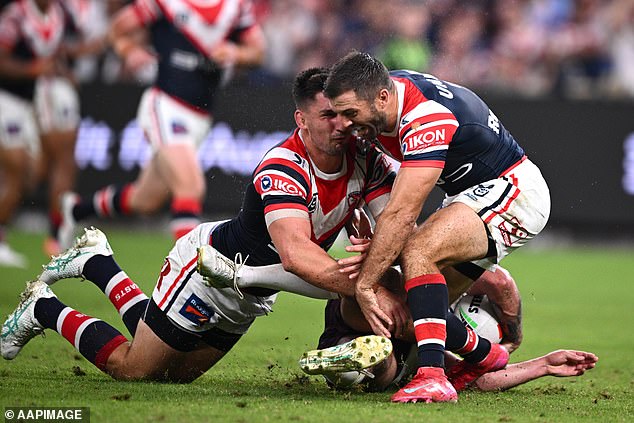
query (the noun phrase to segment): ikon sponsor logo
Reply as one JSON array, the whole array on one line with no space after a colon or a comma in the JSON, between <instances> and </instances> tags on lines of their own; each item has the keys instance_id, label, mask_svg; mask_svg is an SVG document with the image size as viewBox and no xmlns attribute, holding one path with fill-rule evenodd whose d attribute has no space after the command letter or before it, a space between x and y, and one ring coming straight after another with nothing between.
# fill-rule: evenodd
<instances>
[{"instance_id":1,"label":"ikon sponsor logo","mask_svg":"<svg viewBox=\"0 0 634 423\"><path fill-rule=\"evenodd\" d=\"M295 184L291 181L273 177L266 175L261 178L261 186L263 193L271 190L282 191L289 194L294 195L298 195L302 192L300 188Z\"/></svg>"},{"instance_id":2,"label":"ikon sponsor logo","mask_svg":"<svg viewBox=\"0 0 634 423\"><path fill-rule=\"evenodd\" d=\"M446 129L433 129L420 133L416 133L403 142L403 151L411 151L420 150L435 144L443 144L446 140Z\"/></svg>"}]
</instances>

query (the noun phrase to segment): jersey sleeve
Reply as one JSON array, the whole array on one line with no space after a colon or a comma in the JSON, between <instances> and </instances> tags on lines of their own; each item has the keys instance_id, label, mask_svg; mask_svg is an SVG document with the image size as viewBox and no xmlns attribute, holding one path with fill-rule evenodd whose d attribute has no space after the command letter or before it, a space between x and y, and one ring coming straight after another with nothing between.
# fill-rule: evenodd
<instances>
[{"instance_id":1,"label":"jersey sleeve","mask_svg":"<svg viewBox=\"0 0 634 423\"><path fill-rule=\"evenodd\" d=\"M235 42L239 42L246 32L247 32L258 25L256 18L252 1L248 0L242 0L240 3L240 8L238 17L234 26L227 38Z\"/></svg>"},{"instance_id":2,"label":"jersey sleeve","mask_svg":"<svg viewBox=\"0 0 634 423\"><path fill-rule=\"evenodd\" d=\"M401 121L399 132L403 157L402 167L430 167L443 168L450 143L459 125L455 116L449 109L437 102L429 100L418 105L405 115Z\"/></svg>"},{"instance_id":3,"label":"jersey sleeve","mask_svg":"<svg viewBox=\"0 0 634 423\"><path fill-rule=\"evenodd\" d=\"M131 5L137 16L141 25L146 25L155 21L158 20L162 13L160 8L156 0L135 0Z\"/></svg>"},{"instance_id":4,"label":"jersey sleeve","mask_svg":"<svg viewBox=\"0 0 634 423\"><path fill-rule=\"evenodd\" d=\"M276 220L288 217L297 217L309 219L308 206L311 195L308 174L308 166L305 160L290 150L282 148L275 148L266 155L253 174L253 183L256 190L262 199L264 207L264 214L267 227Z\"/></svg>"},{"instance_id":5,"label":"jersey sleeve","mask_svg":"<svg viewBox=\"0 0 634 423\"><path fill-rule=\"evenodd\" d=\"M372 148L368 155L368 178L366 188L364 194L364 201L368 206L373 216L378 216L383 210L389 199L393 184L396 176L396 172L392 163L386 154L382 153L377 148Z\"/></svg>"}]
</instances>

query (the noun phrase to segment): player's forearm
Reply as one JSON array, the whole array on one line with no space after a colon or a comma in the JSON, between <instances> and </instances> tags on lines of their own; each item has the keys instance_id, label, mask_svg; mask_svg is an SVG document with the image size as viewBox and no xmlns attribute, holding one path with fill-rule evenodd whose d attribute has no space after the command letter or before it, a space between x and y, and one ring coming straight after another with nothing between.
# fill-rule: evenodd
<instances>
[{"instance_id":1,"label":"player's forearm","mask_svg":"<svg viewBox=\"0 0 634 423\"><path fill-rule=\"evenodd\" d=\"M504 369L498 371L487 373L482 376L475 381L475 387L483 391L504 390L509 389L544 376L549 375L548 368L543 356L535 359L518 363L510 364Z\"/></svg>"},{"instance_id":2,"label":"player's forearm","mask_svg":"<svg viewBox=\"0 0 634 423\"><path fill-rule=\"evenodd\" d=\"M359 286L375 288L378 283L379 279L394 262L401 252L407 239L413 230L417 214L408 211L405 208L397 207L393 209L387 208L381 215L377 223L372 243L369 250L368 255L363 264L359 278L358 284Z\"/></svg>"},{"instance_id":3,"label":"player's forearm","mask_svg":"<svg viewBox=\"0 0 634 423\"><path fill-rule=\"evenodd\" d=\"M254 27L245 34L241 42L237 45L235 61L235 65L243 67L250 67L262 65L265 56L266 42L265 38L262 32L258 27Z\"/></svg>"},{"instance_id":4,"label":"player's forearm","mask_svg":"<svg viewBox=\"0 0 634 423\"><path fill-rule=\"evenodd\" d=\"M34 67L35 62L18 60L12 58L8 56L0 57L0 76L8 79L21 80L35 79L38 75Z\"/></svg>"},{"instance_id":5,"label":"player's forearm","mask_svg":"<svg viewBox=\"0 0 634 423\"><path fill-rule=\"evenodd\" d=\"M500 268L496 269L495 273L487 272L478 279L470 290L470 293L483 293L487 295L495 310L503 330L504 336L503 342L512 346L511 351L517 348L521 343L523 337L522 326L522 310L520 293L515 282L507 270Z\"/></svg>"},{"instance_id":6,"label":"player's forearm","mask_svg":"<svg viewBox=\"0 0 634 423\"><path fill-rule=\"evenodd\" d=\"M354 296L354 280L350 280L347 275L339 271L340 267L335 260L317 245L311 242L308 242L301 245L292 246L285 252L279 252L282 259L282 264L285 270L294 274L305 281L317 287L346 296Z\"/></svg>"}]
</instances>

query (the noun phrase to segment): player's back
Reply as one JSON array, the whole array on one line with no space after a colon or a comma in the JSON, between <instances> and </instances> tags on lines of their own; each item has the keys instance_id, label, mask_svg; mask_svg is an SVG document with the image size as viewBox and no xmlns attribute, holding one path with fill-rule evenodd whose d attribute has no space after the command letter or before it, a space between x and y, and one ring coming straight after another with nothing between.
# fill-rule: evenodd
<instances>
[{"instance_id":1,"label":"player's back","mask_svg":"<svg viewBox=\"0 0 634 423\"><path fill-rule=\"evenodd\" d=\"M423 161L427 160L444 161L444 167L438 185L451 196L469 187L497 177L523 157L525 153L512 136L482 99L470 90L459 85L440 80L431 75L407 71L392 71L391 75L396 84L401 86L404 94L399 126L399 147L404 148L406 153L400 158L406 161L410 158ZM454 132L449 139L442 139L442 133L435 129L425 130L426 125L440 121L452 122ZM425 107L420 105L432 101L434 106ZM379 139L384 142L385 138L381 135ZM449 147L443 149L443 144ZM422 130L416 131L419 126Z\"/></svg>"}]
</instances>

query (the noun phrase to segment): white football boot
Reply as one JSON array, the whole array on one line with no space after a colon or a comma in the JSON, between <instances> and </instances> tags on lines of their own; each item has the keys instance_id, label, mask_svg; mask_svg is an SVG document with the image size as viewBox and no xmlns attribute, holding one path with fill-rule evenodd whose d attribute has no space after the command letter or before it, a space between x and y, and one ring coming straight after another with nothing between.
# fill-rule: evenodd
<instances>
[{"instance_id":1,"label":"white football boot","mask_svg":"<svg viewBox=\"0 0 634 423\"><path fill-rule=\"evenodd\" d=\"M299 365L305 373L313 375L318 374L325 374L337 372L346 372L355 370L360 371L380 363L388 357L392 352L392 342L387 338L382 336L372 335L368 335L359 337L342 344L322 349L305 352L299 361Z\"/></svg>"},{"instance_id":2,"label":"white football boot","mask_svg":"<svg viewBox=\"0 0 634 423\"><path fill-rule=\"evenodd\" d=\"M62 221L58 230L57 240L62 251L71 247L75 238L75 231L77 222L76 222L72 212L74 206L78 203L80 199L79 195L73 192L64 192L60 198L60 206L62 218Z\"/></svg>"},{"instance_id":3,"label":"white football boot","mask_svg":"<svg viewBox=\"0 0 634 423\"><path fill-rule=\"evenodd\" d=\"M98 229L93 227L89 228L85 228L82 236L76 239L74 246L70 248L58 256L52 257L49 263L43 266L43 271L37 278L50 286L59 280L69 278L79 278L83 279L83 269L85 264L88 260L96 255L110 256L113 254L105 234Z\"/></svg>"},{"instance_id":4,"label":"white football boot","mask_svg":"<svg viewBox=\"0 0 634 423\"><path fill-rule=\"evenodd\" d=\"M0 243L0 266L12 267L25 268L27 267L27 260L25 256L17 252L11 248L8 244L4 243Z\"/></svg>"},{"instance_id":5,"label":"white football boot","mask_svg":"<svg viewBox=\"0 0 634 423\"><path fill-rule=\"evenodd\" d=\"M15 358L22 348L34 337L44 332L44 328L37 320L34 316L34 310L36 302L41 298L50 298L55 296L51 289L43 282L38 280L28 282L26 288L20 295L21 301L17 307L7 318L2 327L0 338L0 351L3 358L9 360Z\"/></svg>"},{"instance_id":6,"label":"white football boot","mask_svg":"<svg viewBox=\"0 0 634 423\"><path fill-rule=\"evenodd\" d=\"M220 289L231 287L237 292L240 298L244 297L238 286L238 272L246 260L242 261L242 254L238 252L233 261L219 252L210 245L203 245L197 249L197 270L209 286Z\"/></svg>"}]
</instances>

